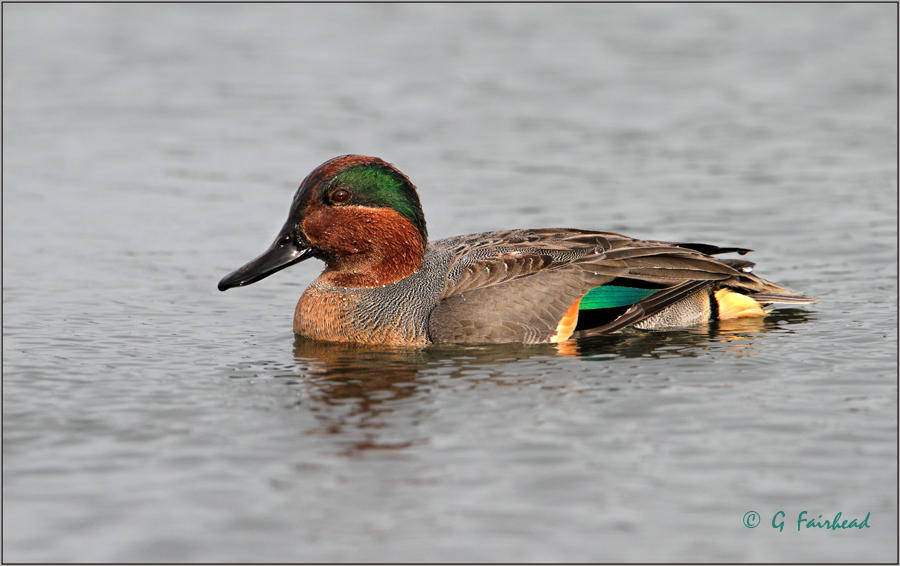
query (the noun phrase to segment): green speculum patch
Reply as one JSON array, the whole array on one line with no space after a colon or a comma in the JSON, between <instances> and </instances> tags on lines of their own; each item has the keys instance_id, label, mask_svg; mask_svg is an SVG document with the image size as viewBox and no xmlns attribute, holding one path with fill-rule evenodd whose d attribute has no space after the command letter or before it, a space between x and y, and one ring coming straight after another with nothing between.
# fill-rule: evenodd
<instances>
[{"instance_id":1,"label":"green speculum patch","mask_svg":"<svg viewBox=\"0 0 900 566\"><path fill-rule=\"evenodd\" d=\"M586 310L612 308L632 305L657 292L660 289L653 289L637 288L609 285L592 288L582 299L579 306L579 310Z\"/></svg>"}]
</instances>

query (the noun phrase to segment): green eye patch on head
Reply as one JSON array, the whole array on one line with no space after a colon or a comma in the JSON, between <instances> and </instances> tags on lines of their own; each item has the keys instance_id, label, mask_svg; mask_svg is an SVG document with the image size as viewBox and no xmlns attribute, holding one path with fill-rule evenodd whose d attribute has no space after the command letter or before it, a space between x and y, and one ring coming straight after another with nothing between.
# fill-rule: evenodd
<instances>
[{"instance_id":1,"label":"green eye patch on head","mask_svg":"<svg viewBox=\"0 0 900 566\"><path fill-rule=\"evenodd\" d=\"M427 235L424 217L416 189L406 177L387 166L375 163L369 163L349 167L336 175L331 186L344 185L352 194L350 204L375 208L390 208L411 222L421 233L423 241L427 243Z\"/></svg>"}]
</instances>

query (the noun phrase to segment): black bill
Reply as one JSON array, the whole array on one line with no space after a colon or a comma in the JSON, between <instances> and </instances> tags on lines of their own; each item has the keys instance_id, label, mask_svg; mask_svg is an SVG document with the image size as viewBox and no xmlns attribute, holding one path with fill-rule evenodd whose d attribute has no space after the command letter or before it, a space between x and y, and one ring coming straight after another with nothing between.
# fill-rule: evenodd
<instances>
[{"instance_id":1,"label":"black bill","mask_svg":"<svg viewBox=\"0 0 900 566\"><path fill-rule=\"evenodd\" d=\"M224 291L230 288L251 284L285 268L300 262L313 256L313 250L306 244L300 241L290 230L289 232L280 234L273 244L262 254L223 278L218 282L218 290Z\"/></svg>"}]
</instances>

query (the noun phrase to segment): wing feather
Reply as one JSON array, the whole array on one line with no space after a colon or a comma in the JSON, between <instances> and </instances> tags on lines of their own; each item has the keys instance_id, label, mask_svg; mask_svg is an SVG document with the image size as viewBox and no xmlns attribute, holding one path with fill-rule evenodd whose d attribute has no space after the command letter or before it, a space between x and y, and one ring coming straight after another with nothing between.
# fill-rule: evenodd
<instances>
[{"instance_id":1,"label":"wing feather","mask_svg":"<svg viewBox=\"0 0 900 566\"><path fill-rule=\"evenodd\" d=\"M450 254L445 286L429 322L429 332L433 340L442 342L547 341L556 331L557 325L571 305L591 289L622 277L667 287L639 302L608 324L586 332L593 334L611 332L640 321L689 296L712 285L725 285L753 293L800 297L748 272L751 263L743 260L719 260L707 254L731 252L746 253L746 248L730 248L694 243L683 244L631 238L617 233L566 229L539 229L481 233L432 242L440 253Z\"/></svg>"}]
</instances>

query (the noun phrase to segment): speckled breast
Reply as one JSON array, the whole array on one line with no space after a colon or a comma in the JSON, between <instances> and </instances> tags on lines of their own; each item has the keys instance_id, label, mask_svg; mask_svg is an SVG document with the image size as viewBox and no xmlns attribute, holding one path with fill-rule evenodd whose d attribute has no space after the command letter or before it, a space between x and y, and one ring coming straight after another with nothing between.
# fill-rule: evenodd
<instances>
[{"instance_id":1,"label":"speckled breast","mask_svg":"<svg viewBox=\"0 0 900 566\"><path fill-rule=\"evenodd\" d=\"M338 342L403 345L423 345L428 343L428 319L443 292L451 257L447 252L431 248L427 251L420 269L408 277L391 285L370 288L338 287L317 280L307 288L296 306L293 323L294 333L313 339Z\"/></svg>"}]
</instances>

